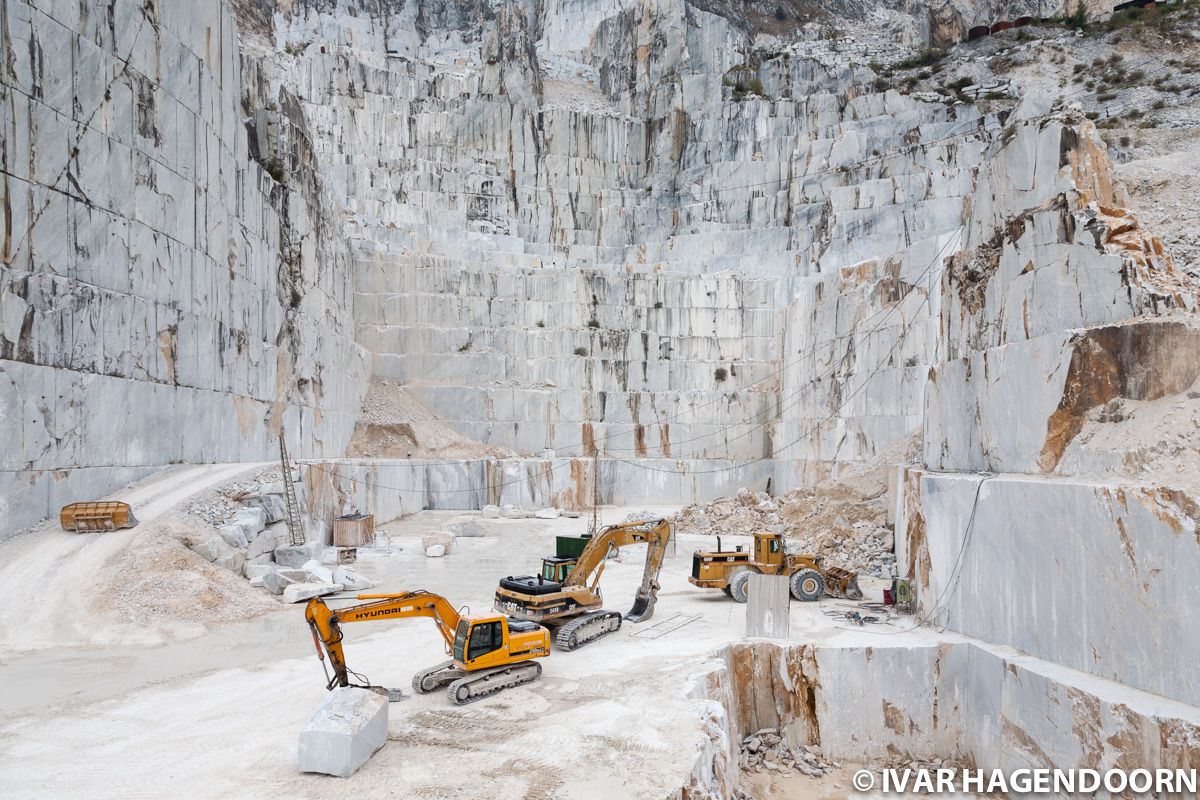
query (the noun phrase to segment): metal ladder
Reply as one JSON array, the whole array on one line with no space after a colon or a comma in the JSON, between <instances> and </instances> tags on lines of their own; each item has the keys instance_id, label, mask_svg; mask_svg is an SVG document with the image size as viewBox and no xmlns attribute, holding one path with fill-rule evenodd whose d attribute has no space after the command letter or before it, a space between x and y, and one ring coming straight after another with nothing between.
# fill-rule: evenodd
<instances>
[{"instance_id":1,"label":"metal ladder","mask_svg":"<svg viewBox=\"0 0 1200 800\"><path fill-rule=\"evenodd\" d=\"M298 502L296 496L290 462L286 448L284 431L281 427L279 440L280 444L280 458L284 489L286 509L286 522L292 546L303 546L306 542L306 537L300 519Z\"/></svg>"}]
</instances>

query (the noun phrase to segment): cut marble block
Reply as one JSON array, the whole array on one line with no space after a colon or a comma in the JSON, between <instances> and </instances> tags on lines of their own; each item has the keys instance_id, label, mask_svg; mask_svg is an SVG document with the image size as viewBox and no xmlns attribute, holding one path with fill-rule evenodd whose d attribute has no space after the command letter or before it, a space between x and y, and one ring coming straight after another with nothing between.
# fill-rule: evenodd
<instances>
[{"instance_id":1,"label":"cut marble block","mask_svg":"<svg viewBox=\"0 0 1200 800\"><path fill-rule=\"evenodd\" d=\"M369 690L355 687L342 687L331 692L300 731L298 752L299 768L302 772L313 772L342 777L350 777L377 751L386 743L388 732L388 702L386 698Z\"/></svg>"}]
</instances>

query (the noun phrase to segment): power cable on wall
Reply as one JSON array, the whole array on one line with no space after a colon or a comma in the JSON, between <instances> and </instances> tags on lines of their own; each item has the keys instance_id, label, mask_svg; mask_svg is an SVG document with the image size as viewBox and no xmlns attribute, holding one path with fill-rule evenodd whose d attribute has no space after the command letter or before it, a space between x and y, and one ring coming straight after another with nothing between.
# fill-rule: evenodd
<instances>
[{"instance_id":1,"label":"power cable on wall","mask_svg":"<svg viewBox=\"0 0 1200 800\"><path fill-rule=\"evenodd\" d=\"M961 577L961 567L965 553L973 533L982 489L985 484L995 477L994 472L977 473L983 476L976 486L969 516L964 532L963 538L949 577L933 606L917 618L913 625L899 630L883 631L872 628L871 632L876 635L897 635L910 632L930 622L943 601L949 597L951 591L956 588ZM949 624L948 620L939 630L944 631ZM847 630L855 630L841 626L834 626Z\"/></svg>"}]
</instances>

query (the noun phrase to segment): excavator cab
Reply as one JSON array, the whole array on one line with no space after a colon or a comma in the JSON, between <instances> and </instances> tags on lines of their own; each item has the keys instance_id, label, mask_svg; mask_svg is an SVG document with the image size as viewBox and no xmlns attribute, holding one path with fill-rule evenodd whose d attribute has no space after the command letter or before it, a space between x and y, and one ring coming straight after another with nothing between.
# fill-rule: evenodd
<instances>
[{"instance_id":1,"label":"excavator cab","mask_svg":"<svg viewBox=\"0 0 1200 800\"><path fill-rule=\"evenodd\" d=\"M460 619L456 631L452 650L454 659L465 665L473 664L477 660L504 647L505 633L503 623L501 619L473 620L464 617Z\"/></svg>"},{"instance_id":2,"label":"excavator cab","mask_svg":"<svg viewBox=\"0 0 1200 800\"><path fill-rule=\"evenodd\" d=\"M545 630L538 624L501 616L472 617L462 616L456 626L452 648L452 657L468 671L510 663L510 652L521 649L529 635Z\"/></svg>"},{"instance_id":3,"label":"excavator cab","mask_svg":"<svg viewBox=\"0 0 1200 800\"><path fill-rule=\"evenodd\" d=\"M559 583L564 582L571 571L575 566L577 562L577 558L573 557L559 557L548 557L543 559L541 576L544 581Z\"/></svg>"},{"instance_id":4,"label":"excavator cab","mask_svg":"<svg viewBox=\"0 0 1200 800\"><path fill-rule=\"evenodd\" d=\"M754 534L755 561L760 567L769 570L773 568L778 569L783 563L784 557L782 537L778 534L767 532L758 532Z\"/></svg>"}]
</instances>

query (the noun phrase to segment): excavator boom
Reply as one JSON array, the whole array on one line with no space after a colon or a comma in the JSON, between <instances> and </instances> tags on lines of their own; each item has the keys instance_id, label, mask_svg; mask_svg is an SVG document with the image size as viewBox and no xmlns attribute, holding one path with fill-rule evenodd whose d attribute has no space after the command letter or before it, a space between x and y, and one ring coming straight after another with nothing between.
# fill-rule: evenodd
<instances>
[{"instance_id":1,"label":"excavator boom","mask_svg":"<svg viewBox=\"0 0 1200 800\"><path fill-rule=\"evenodd\" d=\"M320 597L311 599L306 606L305 617L310 626L319 657L323 646L335 673L329 685L350 686L342 644L340 623L416 617L431 617L448 647L452 646L460 615L444 597L425 591L391 594L360 594L357 599L374 601L332 611Z\"/></svg>"},{"instance_id":2,"label":"excavator boom","mask_svg":"<svg viewBox=\"0 0 1200 800\"><path fill-rule=\"evenodd\" d=\"M652 617L659 587L658 580L671 534L670 524L663 519L628 522L610 526L588 540L570 573L562 583L544 580L542 576L507 577L501 580L496 595L495 608L522 619L537 621L556 628L555 642L561 649L570 650L620 629L621 613L603 609L598 585L609 549L644 543L648 546L642 581L636 593L633 607L623 618L639 623Z\"/></svg>"},{"instance_id":3,"label":"excavator boom","mask_svg":"<svg viewBox=\"0 0 1200 800\"><path fill-rule=\"evenodd\" d=\"M652 616L659 586L657 579L661 570L671 533L670 525L664 519L628 522L610 526L589 540L563 586L590 586L594 588L611 547L619 548L630 545L642 543L647 544L647 552L642 582L637 590L633 607L625 618L638 623ZM589 580L594 574L596 580Z\"/></svg>"},{"instance_id":4,"label":"excavator boom","mask_svg":"<svg viewBox=\"0 0 1200 800\"><path fill-rule=\"evenodd\" d=\"M309 601L304 613L311 629L318 656L323 662L327 653L334 673L326 688L351 685L342 646L341 623L423 617L432 618L453 658L418 672L412 678L413 691L424 694L445 687L452 702L459 704L469 703L496 692L536 680L541 674L541 666L532 660L549 655L550 639L548 630L539 625L502 616L460 615L444 597L425 591L391 594L360 594L357 599L370 601L332 611L319 596ZM365 686L395 699L398 691Z\"/></svg>"}]
</instances>

